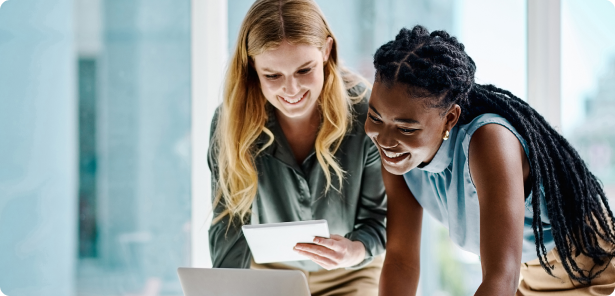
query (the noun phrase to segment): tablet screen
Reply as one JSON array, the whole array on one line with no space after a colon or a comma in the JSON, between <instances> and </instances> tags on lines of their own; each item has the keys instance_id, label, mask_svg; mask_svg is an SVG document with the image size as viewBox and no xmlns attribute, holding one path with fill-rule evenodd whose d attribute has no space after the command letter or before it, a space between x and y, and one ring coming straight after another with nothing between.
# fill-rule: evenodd
<instances>
[{"instance_id":1,"label":"tablet screen","mask_svg":"<svg viewBox=\"0 0 615 296\"><path fill-rule=\"evenodd\" d=\"M329 238L329 232L328 225L326 220L313 220L311 221L305 221L278 223L251 225L244 225L242 229L252 253L255 262L260 264L265 263L294 261L309 260L309 259L293 250L294 246L298 243L313 243L314 237L322 237Z\"/></svg>"}]
</instances>

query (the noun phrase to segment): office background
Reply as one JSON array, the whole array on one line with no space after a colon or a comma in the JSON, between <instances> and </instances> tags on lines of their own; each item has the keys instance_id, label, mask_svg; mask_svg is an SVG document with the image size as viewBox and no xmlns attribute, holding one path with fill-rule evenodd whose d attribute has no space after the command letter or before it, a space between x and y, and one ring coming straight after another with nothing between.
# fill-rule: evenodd
<instances>
[{"instance_id":1,"label":"office background","mask_svg":"<svg viewBox=\"0 0 615 296\"><path fill-rule=\"evenodd\" d=\"M9 296L26 295L73 296L182 295L175 269L179 266L210 266L207 239L210 187L205 157L211 116L220 99L219 94L226 60L234 46L240 24L253 0L9 0L0 6L0 290ZM373 80L371 56L380 45L393 38L400 28L421 24L431 30L444 29L457 36L477 63L477 81L508 89L536 107L571 141L606 188L608 197L615 197L615 5L607 0L497 0L317 0L339 41L341 57L346 66ZM478 257L451 245L446 229L426 215L423 232L420 295L471 295L482 279Z\"/></svg>"}]
</instances>

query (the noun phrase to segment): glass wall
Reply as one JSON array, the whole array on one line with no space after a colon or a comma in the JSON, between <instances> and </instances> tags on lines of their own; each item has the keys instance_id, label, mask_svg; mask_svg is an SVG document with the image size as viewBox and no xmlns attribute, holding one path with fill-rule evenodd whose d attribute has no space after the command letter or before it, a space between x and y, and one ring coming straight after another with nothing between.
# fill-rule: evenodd
<instances>
[{"instance_id":1,"label":"glass wall","mask_svg":"<svg viewBox=\"0 0 615 296\"><path fill-rule=\"evenodd\" d=\"M591 170L603 184L607 195L611 200L611 207L613 208L615 193L615 124L613 120L615 112L615 33L615 7L614 2L594 0L590 1L570 0L562 0L561 24L562 29L562 127L564 135L568 138L583 158Z\"/></svg>"},{"instance_id":2,"label":"glass wall","mask_svg":"<svg viewBox=\"0 0 615 296\"><path fill-rule=\"evenodd\" d=\"M76 139L75 134L76 118L74 94L76 75L74 68L72 6L72 0L49 1L45 0L11 1L0 1L0 289L4 294L32 296L44 295L55 296L74 295L74 283L77 215L76 208Z\"/></svg>"},{"instance_id":3,"label":"glass wall","mask_svg":"<svg viewBox=\"0 0 615 296\"><path fill-rule=\"evenodd\" d=\"M509 90L523 99L526 95L526 10L525 1L509 0L500 1L474 0L343 0L330 1L317 0L329 23L333 32L338 40L341 59L346 66L373 81L374 72L372 62L373 55L377 48L386 42L393 39L402 27L410 28L417 24L425 25L429 30L446 30L460 39L466 46L467 51L477 64L476 80L480 83L490 83ZM420 295L473 295L481 281L482 275L478 256L461 250L450 242L447 229L426 214L423 225ZM229 0L228 30L229 34L229 54L232 54L241 22L253 0Z\"/></svg>"},{"instance_id":4,"label":"glass wall","mask_svg":"<svg viewBox=\"0 0 615 296\"><path fill-rule=\"evenodd\" d=\"M191 216L190 171L190 1L163 0L147 1L101 0L76 0L76 53L79 124L79 201L77 289L78 295L182 295L176 272L177 266L190 266L190 220Z\"/></svg>"},{"instance_id":5,"label":"glass wall","mask_svg":"<svg viewBox=\"0 0 615 296\"><path fill-rule=\"evenodd\" d=\"M191 196L190 192L191 72L190 0L160 0L138 1L112 0L11 0L0 2L0 288L5 295L96 296L135 295L183 295L175 269L191 265Z\"/></svg>"}]
</instances>

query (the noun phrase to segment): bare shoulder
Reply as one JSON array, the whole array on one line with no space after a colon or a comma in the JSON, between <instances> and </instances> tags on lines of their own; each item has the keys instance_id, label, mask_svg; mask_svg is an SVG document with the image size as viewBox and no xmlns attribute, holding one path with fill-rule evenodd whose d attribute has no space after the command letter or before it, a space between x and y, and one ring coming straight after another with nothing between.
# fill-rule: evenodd
<instances>
[{"instance_id":1,"label":"bare shoulder","mask_svg":"<svg viewBox=\"0 0 615 296\"><path fill-rule=\"evenodd\" d=\"M502 178L508 175L521 173L523 175L526 159L524 150L518 138L507 128L499 124L487 124L477 129L471 139L469 147L469 164L472 178L477 186L476 181L484 181L488 182L493 181L498 178Z\"/></svg>"},{"instance_id":2,"label":"bare shoulder","mask_svg":"<svg viewBox=\"0 0 615 296\"><path fill-rule=\"evenodd\" d=\"M518 138L506 127L499 124L486 124L475 131L470 141L469 154L471 155L475 154L480 155L491 155L495 156L502 153L507 154L523 154L523 148Z\"/></svg>"},{"instance_id":3,"label":"bare shoulder","mask_svg":"<svg viewBox=\"0 0 615 296\"><path fill-rule=\"evenodd\" d=\"M522 147L520 142L518 138L506 127L499 124L493 123L491 124L487 124L477 129L472 136L470 144L471 149L473 148L478 149L485 148L489 149L492 145L504 145L514 149Z\"/></svg>"}]
</instances>

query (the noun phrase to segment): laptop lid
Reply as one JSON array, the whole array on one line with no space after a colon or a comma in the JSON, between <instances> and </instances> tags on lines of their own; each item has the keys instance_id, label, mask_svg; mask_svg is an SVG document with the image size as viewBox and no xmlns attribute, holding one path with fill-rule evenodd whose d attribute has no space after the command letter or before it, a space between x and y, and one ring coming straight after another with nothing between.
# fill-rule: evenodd
<instances>
[{"instance_id":1,"label":"laptop lid","mask_svg":"<svg viewBox=\"0 0 615 296\"><path fill-rule=\"evenodd\" d=\"M309 290L306 277L301 271L293 270L261 270L239 269L230 269L218 268L214 269L204 268L178 268L178 273L185 296L287 296L291 295L295 296L310 296Z\"/></svg>"}]
</instances>

